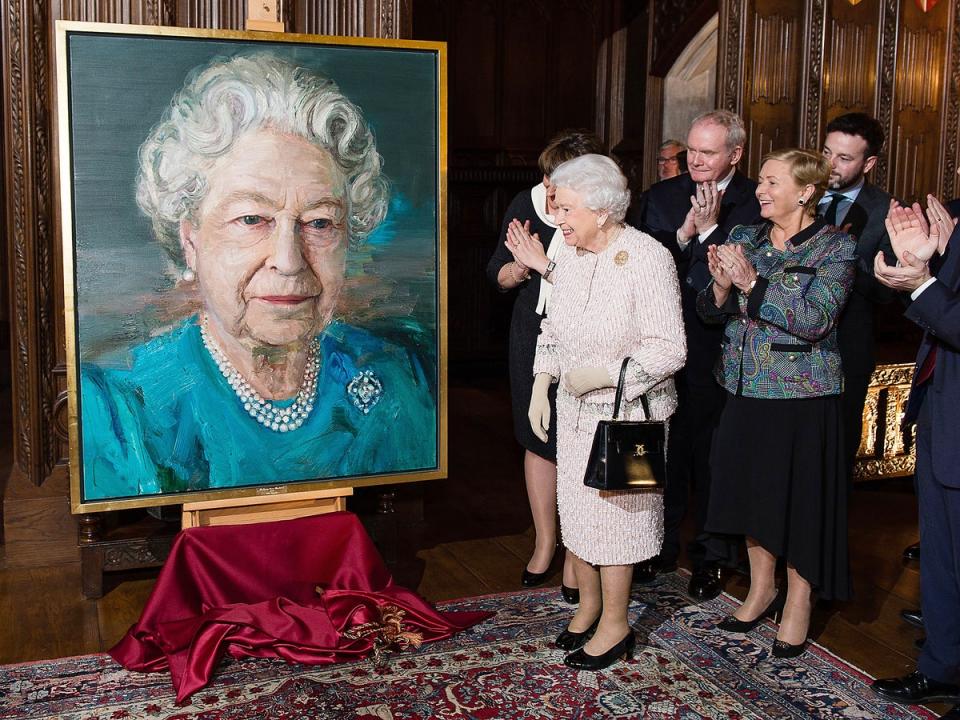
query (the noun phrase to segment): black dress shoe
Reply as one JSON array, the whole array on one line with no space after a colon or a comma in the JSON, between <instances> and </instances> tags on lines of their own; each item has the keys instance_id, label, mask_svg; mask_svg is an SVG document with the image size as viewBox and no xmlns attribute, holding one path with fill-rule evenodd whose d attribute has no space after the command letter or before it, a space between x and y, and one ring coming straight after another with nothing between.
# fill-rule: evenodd
<instances>
[{"instance_id":1,"label":"black dress shoe","mask_svg":"<svg viewBox=\"0 0 960 720\"><path fill-rule=\"evenodd\" d=\"M549 570L539 573L534 573L529 571L525 568L523 571L521 579L521 583L523 587L535 587L543 584L546 580L549 573Z\"/></svg>"},{"instance_id":2,"label":"black dress shoe","mask_svg":"<svg viewBox=\"0 0 960 720\"><path fill-rule=\"evenodd\" d=\"M740 620L733 615L729 615L717 624L717 628L726 632L743 633L748 632L754 628L767 617L773 616L774 618L783 608L785 603L786 597L785 593L778 592L776 596L762 613L752 620Z\"/></svg>"},{"instance_id":3,"label":"black dress shoe","mask_svg":"<svg viewBox=\"0 0 960 720\"><path fill-rule=\"evenodd\" d=\"M649 559L644 561L634 564L632 582L636 584L647 584L655 580L657 573L657 568L654 559Z\"/></svg>"},{"instance_id":4,"label":"black dress shoe","mask_svg":"<svg viewBox=\"0 0 960 720\"><path fill-rule=\"evenodd\" d=\"M721 573L720 567L713 565L705 565L695 571L690 580L688 588L688 594L696 600L701 602L713 599L719 595L722 590Z\"/></svg>"},{"instance_id":5,"label":"black dress shoe","mask_svg":"<svg viewBox=\"0 0 960 720\"><path fill-rule=\"evenodd\" d=\"M794 658L800 655L806 650L808 643L806 640L799 644L794 645L780 640L774 640L772 647L772 655L777 658L784 659Z\"/></svg>"},{"instance_id":6,"label":"black dress shoe","mask_svg":"<svg viewBox=\"0 0 960 720\"><path fill-rule=\"evenodd\" d=\"M561 583L561 595L564 601L570 604L575 605L579 603L580 597L580 593L578 588L571 588Z\"/></svg>"},{"instance_id":7,"label":"black dress shoe","mask_svg":"<svg viewBox=\"0 0 960 720\"><path fill-rule=\"evenodd\" d=\"M900 615L903 620L911 625L922 629L924 626L922 612L920 609L905 609L901 611Z\"/></svg>"},{"instance_id":8,"label":"black dress shoe","mask_svg":"<svg viewBox=\"0 0 960 720\"><path fill-rule=\"evenodd\" d=\"M950 683L945 683L930 679L918 670L908 675L899 678L881 679L875 680L870 687L879 695L892 701L909 704L922 704L930 702L941 702L960 703L960 686Z\"/></svg>"},{"instance_id":9,"label":"black dress shoe","mask_svg":"<svg viewBox=\"0 0 960 720\"><path fill-rule=\"evenodd\" d=\"M655 565L656 570L658 574L667 574L676 571L678 566L676 559L665 558L661 555L657 555L652 559Z\"/></svg>"},{"instance_id":10,"label":"black dress shoe","mask_svg":"<svg viewBox=\"0 0 960 720\"><path fill-rule=\"evenodd\" d=\"M555 645L559 648L569 652L577 649L583 646L594 634L599 623L599 616L586 631L580 632L574 632L566 629L558 635L555 641Z\"/></svg>"},{"instance_id":11,"label":"black dress shoe","mask_svg":"<svg viewBox=\"0 0 960 720\"><path fill-rule=\"evenodd\" d=\"M598 656L589 655L582 646L564 659L564 663L571 668L582 670L598 671L607 667L622 658L631 659L635 648L636 639L632 628L626 636L607 651Z\"/></svg>"},{"instance_id":12,"label":"black dress shoe","mask_svg":"<svg viewBox=\"0 0 960 720\"><path fill-rule=\"evenodd\" d=\"M903 556L904 560L911 560L915 561L920 559L920 544L919 542L909 546L903 550Z\"/></svg>"}]
</instances>

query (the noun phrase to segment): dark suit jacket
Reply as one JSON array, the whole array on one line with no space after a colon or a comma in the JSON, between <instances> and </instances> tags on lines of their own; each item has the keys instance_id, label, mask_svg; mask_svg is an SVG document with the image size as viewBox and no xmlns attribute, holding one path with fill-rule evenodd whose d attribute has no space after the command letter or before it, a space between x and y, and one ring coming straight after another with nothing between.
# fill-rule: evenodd
<instances>
[{"instance_id":1,"label":"dark suit jacket","mask_svg":"<svg viewBox=\"0 0 960 720\"><path fill-rule=\"evenodd\" d=\"M895 293L877 281L873 274L874 258L879 249L883 251L889 264L895 264L896 260L884 223L892 196L869 183L865 183L841 224L851 224L849 232L857 240L857 274L853 290L840 317L838 325L838 341L845 375L860 376L869 375L875 367L874 344L874 304L891 302Z\"/></svg>"},{"instance_id":2,"label":"dark suit jacket","mask_svg":"<svg viewBox=\"0 0 960 720\"><path fill-rule=\"evenodd\" d=\"M950 487L960 487L960 385L960 225L953 232L948 245L949 249L942 265L936 273L937 280L923 291L907 308L905 316L926 330L916 360L917 373L935 345L937 354L933 379L917 388L915 374L904 422L914 422L918 416L921 402L930 403L934 473L941 482Z\"/></svg>"},{"instance_id":3,"label":"dark suit jacket","mask_svg":"<svg viewBox=\"0 0 960 720\"><path fill-rule=\"evenodd\" d=\"M628 222L658 239L674 256L680 277L682 306L686 331L688 351L685 371L687 382L693 385L714 386L713 372L720 350L722 327L706 325L696 313L696 295L709 284L711 277L707 265L707 246L723 244L732 229L738 225L753 225L761 222L759 205L755 196L756 183L737 171L722 196L718 226L702 244L695 236L685 250L681 251L676 240L676 232L681 226L691 206L690 198L695 192L695 184L690 175L685 174L656 183L647 191L641 217L635 212L628 216Z\"/></svg>"}]
</instances>

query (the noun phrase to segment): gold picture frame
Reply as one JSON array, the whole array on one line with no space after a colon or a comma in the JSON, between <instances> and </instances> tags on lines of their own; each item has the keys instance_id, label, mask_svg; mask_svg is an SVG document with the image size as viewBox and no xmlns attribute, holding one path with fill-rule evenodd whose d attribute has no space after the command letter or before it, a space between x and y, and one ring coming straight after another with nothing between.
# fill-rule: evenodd
<instances>
[{"instance_id":1,"label":"gold picture frame","mask_svg":"<svg viewBox=\"0 0 960 720\"><path fill-rule=\"evenodd\" d=\"M439 479L447 475L447 282L446 249L447 145L446 47L445 43L57 21L56 31L59 176L62 224L72 512L84 512ZM217 193L239 177L261 180L260 172L282 184L227 193L223 198L262 203L219 225ZM293 377L298 389L292 404L255 388ZM308 201L320 165L330 167L326 186L333 201ZM342 102L317 90L331 79ZM234 169L253 157L255 170L245 174ZM200 120L182 118L197 106L205 113ZM202 123L220 123L212 141ZM371 196L387 211L378 218Z\"/></svg>"}]
</instances>

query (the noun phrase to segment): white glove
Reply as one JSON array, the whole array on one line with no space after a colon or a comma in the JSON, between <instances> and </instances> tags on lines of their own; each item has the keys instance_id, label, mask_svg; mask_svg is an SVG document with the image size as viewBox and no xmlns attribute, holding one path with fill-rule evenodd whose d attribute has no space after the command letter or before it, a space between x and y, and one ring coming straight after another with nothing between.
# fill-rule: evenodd
<instances>
[{"instance_id":1,"label":"white glove","mask_svg":"<svg viewBox=\"0 0 960 720\"><path fill-rule=\"evenodd\" d=\"M616 386L605 367L581 367L569 370L563 376L564 387L572 395L579 397L591 391Z\"/></svg>"},{"instance_id":2,"label":"white glove","mask_svg":"<svg viewBox=\"0 0 960 720\"><path fill-rule=\"evenodd\" d=\"M544 442L548 441L547 431L550 429L551 413L548 391L553 377L547 373L538 373L535 378L528 413L528 418L534 435Z\"/></svg>"}]
</instances>

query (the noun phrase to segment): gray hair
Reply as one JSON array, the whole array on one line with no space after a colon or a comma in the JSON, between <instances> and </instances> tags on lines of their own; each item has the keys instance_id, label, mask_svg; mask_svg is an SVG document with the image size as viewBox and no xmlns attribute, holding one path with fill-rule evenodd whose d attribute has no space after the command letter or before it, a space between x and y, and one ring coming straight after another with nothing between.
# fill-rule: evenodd
<instances>
[{"instance_id":1,"label":"gray hair","mask_svg":"<svg viewBox=\"0 0 960 720\"><path fill-rule=\"evenodd\" d=\"M658 149L662 150L666 149L670 147L678 147L682 151L688 149L685 143L679 140L673 139L667 139L660 145Z\"/></svg>"},{"instance_id":2,"label":"gray hair","mask_svg":"<svg viewBox=\"0 0 960 720\"><path fill-rule=\"evenodd\" d=\"M208 191L206 175L216 160L229 152L239 137L249 131L266 127L297 136L328 151L344 176L346 189L346 223L350 240L361 240L385 219L389 200L389 181L381 173L382 162L372 134L358 107L345 97L331 79L267 53L230 58L216 58L206 66L193 71L161 119L140 148L136 198L140 209L151 218L155 235L177 266L182 264L179 245L179 223L192 218Z\"/></svg>"},{"instance_id":3,"label":"gray hair","mask_svg":"<svg viewBox=\"0 0 960 720\"><path fill-rule=\"evenodd\" d=\"M623 220L630 201L630 192L627 186L627 180L618 165L609 157L597 154L586 154L563 163L551 174L550 181L553 186L567 188L579 194L585 206L594 211L606 211L613 222L618 223Z\"/></svg>"},{"instance_id":4,"label":"gray hair","mask_svg":"<svg viewBox=\"0 0 960 720\"><path fill-rule=\"evenodd\" d=\"M726 140L725 144L728 151L732 152L737 147L745 147L747 135L743 121L738 115L726 110L719 109L703 113L694 118L691 124L691 128L699 123L712 123L724 128L726 132Z\"/></svg>"}]
</instances>

